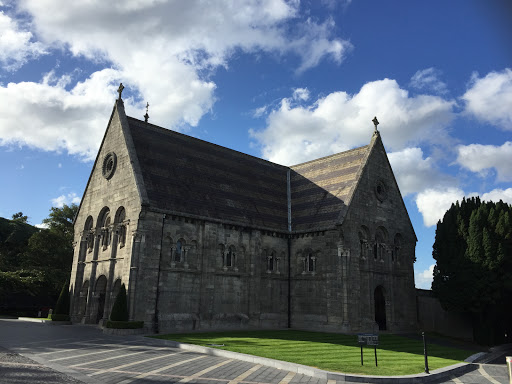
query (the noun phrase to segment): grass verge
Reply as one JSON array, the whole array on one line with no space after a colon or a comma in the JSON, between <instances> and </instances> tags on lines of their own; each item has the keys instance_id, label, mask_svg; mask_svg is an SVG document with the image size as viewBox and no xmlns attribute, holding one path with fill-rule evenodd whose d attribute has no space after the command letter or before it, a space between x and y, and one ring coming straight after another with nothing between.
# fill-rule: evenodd
<instances>
[{"instance_id":1,"label":"grass verge","mask_svg":"<svg viewBox=\"0 0 512 384\"><path fill-rule=\"evenodd\" d=\"M287 330L285 331L240 331L226 332L160 335L152 337L205 346L296 363L331 371L357 374L386 376L416 374L424 371L423 341L401 336L388 334L380 335L377 349L378 367L375 366L374 351L373 347L363 347L364 366L361 366L361 355L356 336L351 335ZM432 344L428 344L428 350L430 371L436 369L458 363L477 351L471 351ZM212 346L211 344L220 345L225 346Z\"/></svg>"}]
</instances>

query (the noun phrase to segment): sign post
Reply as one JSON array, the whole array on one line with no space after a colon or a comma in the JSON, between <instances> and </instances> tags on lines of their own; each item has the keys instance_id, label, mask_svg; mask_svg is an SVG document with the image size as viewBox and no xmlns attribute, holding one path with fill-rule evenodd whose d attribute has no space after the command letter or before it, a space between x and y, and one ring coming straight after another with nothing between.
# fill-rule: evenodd
<instances>
[{"instance_id":1,"label":"sign post","mask_svg":"<svg viewBox=\"0 0 512 384\"><path fill-rule=\"evenodd\" d=\"M422 332L423 343L424 347L424 355L425 369L425 373L429 374L428 359L427 345L426 341L425 334L426 333Z\"/></svg>"},{"instance_id":2,"label":"sign post","mask_svg":"<svg viewBox=\"0 0 512 384\"><path fill-rule=\"evenodd\" d=\"M361 365L363 365L363 346L365 345L374 346L375 362L376 368L378 365L376 347L378 345L379 339L377 334L358 334L358 342L360 346L361 350Z\"/></svg>"}]
</instances>

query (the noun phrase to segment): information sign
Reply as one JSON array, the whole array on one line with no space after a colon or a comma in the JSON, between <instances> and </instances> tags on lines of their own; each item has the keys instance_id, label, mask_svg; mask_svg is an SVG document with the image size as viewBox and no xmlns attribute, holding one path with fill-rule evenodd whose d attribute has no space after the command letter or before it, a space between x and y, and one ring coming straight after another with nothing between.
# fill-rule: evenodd
<instances>
[{"instance_id":1,"label":"information sign","mask_svg":"<svg viewBox=\"0 0 512 384\"><path fill-rule=\"evenodd\" d=\"M378 366L377 357L377 352L376 347L379 343L379 339L377 334L371 334L367 333L369 334L358 334L358 342L360 346L361 350L361 365L363 365L363 346L367 345L368 346L373 346L374 348L375 360L375 365Z\"/></svg>"},{"instance_id":2,"label":"information sign","mask_svg":"<svg viewBox=\"0 0 512 384\"><path fill-rule=\"evenodd\" d=\"M360 345L377 346L379 343L379 338L377 334L358 334L358 342Z\"/></svg>"}]
</instances>

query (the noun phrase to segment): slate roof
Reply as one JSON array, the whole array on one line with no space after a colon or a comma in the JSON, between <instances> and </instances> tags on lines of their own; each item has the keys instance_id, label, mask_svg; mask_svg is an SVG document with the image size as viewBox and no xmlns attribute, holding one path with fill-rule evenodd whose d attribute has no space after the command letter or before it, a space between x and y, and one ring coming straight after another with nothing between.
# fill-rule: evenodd
<instances>
[{"instance_id":1,"label":"slate roof","mask_svg":"<svg viewBox=\"0 0 512 384\"><path fill-rule=\"evenodd\" d=\"M234 223L242 223L249 227L265 228L280 232L288 232L288 205L287 174L290 169L292 231L303 231L330 228L343 218L357 181L357 176L365 161L369 146L362 147L291 167L286 167L211 143L153 125L127 116L129 126L150 206L158 209Z\"/></svg>"},{"instance_id":2,"label":"slate roof","mask_svg":"<svg viewBox=\"0 0 512 384\"><path fill-rule=\"evenodd\" d=\"M128 121L135 149L140 166L150 206L166 210L230 222L245 223L249 226L271 229L286 232L288 223L287 204L287 167L279 165L201 140L128 117Z\"/></svg>"},{"instance_id":3,"label":"slate roof","mask_svg":"<svg viewBox=\"0 0 512 384\"><path fill-rule=\"evenodd\" d=\"M332 227L335 223L342 221L347 209L358 179L359 172L365 162L370 146L366 146L296 165L292 166L291 183L292 229L296 231L311 230L318 228Z\"/></svg>"}]
</instances>

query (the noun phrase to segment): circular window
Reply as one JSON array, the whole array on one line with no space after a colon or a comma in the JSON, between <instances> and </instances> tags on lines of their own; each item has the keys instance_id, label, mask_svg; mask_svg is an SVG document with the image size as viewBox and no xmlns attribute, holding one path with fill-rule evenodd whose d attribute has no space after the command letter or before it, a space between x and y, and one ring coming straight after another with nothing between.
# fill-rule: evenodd
<instances>
[{"instance_id":1,"label":"circular window","mask_svg":"<svg viewBox=\"0 0 512 384\"><path fill-rule=\"evenodd\" d=\"M117 159L116 155L114 152L110 152L105 155L103 162L102 173L103 175L107 180L111 178L115 172Z\"/></svg>"},{"instance_id":2,"label":"circular window","mask_svg":"<svg viewBox=\"0 0 512 384\"><path fill-rule=\"evenodd\" d=\"M386 199L387 195L387 191L386 187L383 182L379 180L377 182L375 186L375 194L378 200L382 202L383 201Z\"/></svg>"}]
</instances>

